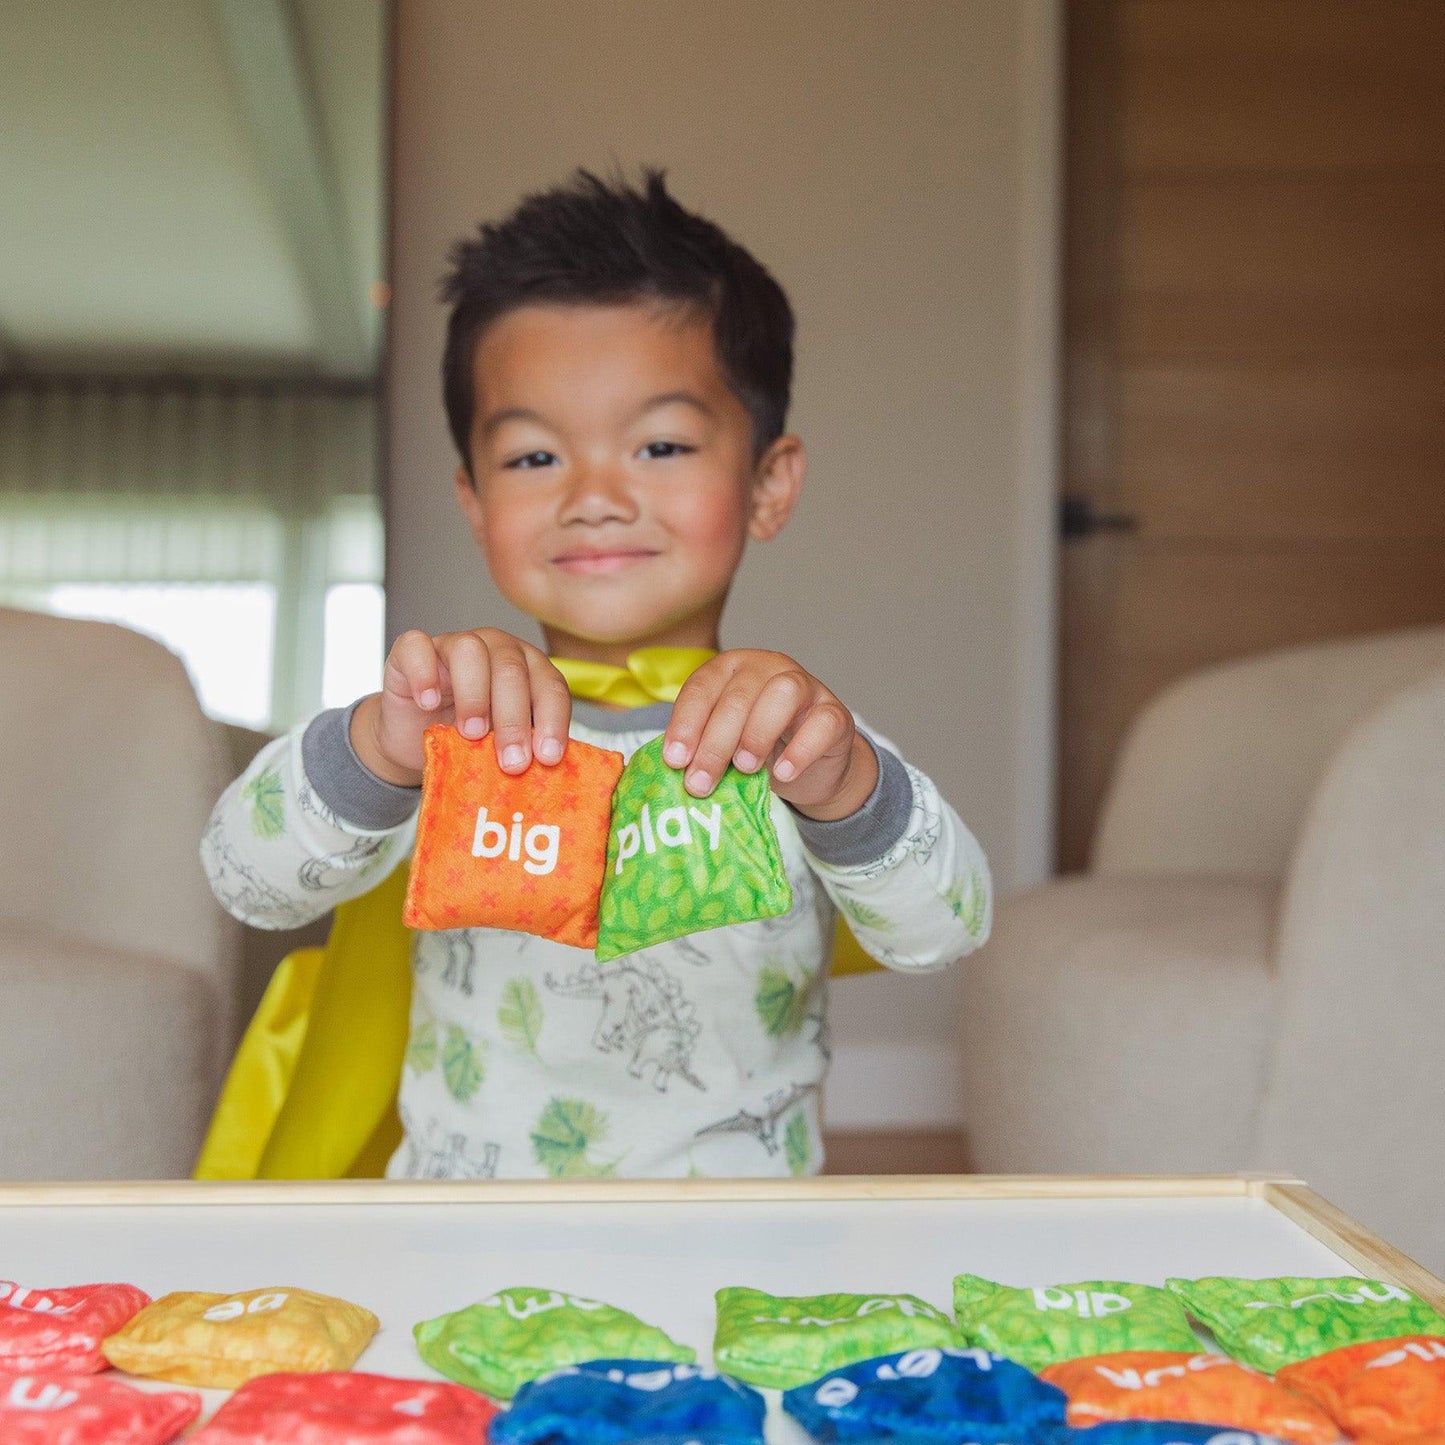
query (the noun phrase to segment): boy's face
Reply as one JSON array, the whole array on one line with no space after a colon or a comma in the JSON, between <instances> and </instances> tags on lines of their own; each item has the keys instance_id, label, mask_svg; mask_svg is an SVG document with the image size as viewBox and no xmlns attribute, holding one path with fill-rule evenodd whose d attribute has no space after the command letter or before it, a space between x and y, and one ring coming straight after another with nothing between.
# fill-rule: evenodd
<instances>
[{"instance_id":1,"label":"boy's face","mask_svg":"<svg viewBox=\"0 0 1445 1445\"><path fill-rule=\"evenodd\" d=\"M710 319L644 304L527 306L507 313L483 332L474 361L475 410L471 439L472 477L459 468L456 489L498 587L508 600L541 623L551 653L620 663L633 648L650 645L717 646L717 629L728 589L749 537L766 540L782 528L797 498L805 465L801 442L783 436L755 462L750 415L721 377Z\"/></svg>"}]
</instances>

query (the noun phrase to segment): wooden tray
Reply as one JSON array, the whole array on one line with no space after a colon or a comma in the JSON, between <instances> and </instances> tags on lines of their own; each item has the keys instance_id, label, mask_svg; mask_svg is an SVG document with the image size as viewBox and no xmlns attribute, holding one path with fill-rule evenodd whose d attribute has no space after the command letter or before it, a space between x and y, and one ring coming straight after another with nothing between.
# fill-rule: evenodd
<instances>
[{"instance_id":1,"label":"wooden tray","mask_svg":"<svg viewBox=\"0 0 1445 1445\"><path fill-rule=\"evenodd\" d=\"M363 1303L380 1317L383 1326L356 1368L433 1379L413 1350L411 1326L509 1285L537 1285L601 1299L632 1310L708 1356L716 1288L746 1284L778 1294L908 1291L950 1309L952 1277L966 1271L1022 1286L1104 1277L1160 1284L1168 1275L1363 1275L1402 1284L1445 1311L1445 1284L1294 1180L1251 1177L1080 1177L898 1176L783 1180L0 1184L0 1277L39 1287L115 1279L135 1283L154 1295L181 1288L232 1292L269 1286L301 1286ZM774 1420L770 1439L794 1439Z\"/></svg>"}]
</instances>

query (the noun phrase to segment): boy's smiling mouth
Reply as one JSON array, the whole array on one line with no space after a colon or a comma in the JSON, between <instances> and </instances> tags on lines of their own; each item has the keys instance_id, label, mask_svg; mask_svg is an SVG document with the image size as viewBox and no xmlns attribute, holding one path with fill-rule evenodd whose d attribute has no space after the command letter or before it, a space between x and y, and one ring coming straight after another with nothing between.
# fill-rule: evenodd
<instances>
[{"instance_id":1,"label":"boy's smiling mouth","mask_svg":"<svg viewBox=\"0 0 1445 1445\"><path fill-rule=\"evenodd\" d=\"M654 549L615 546L600 548L571 548L553 558L553 563L563 571L576 575L595 575L619 571L659 555Z\"/></svg>"}]
</instances>

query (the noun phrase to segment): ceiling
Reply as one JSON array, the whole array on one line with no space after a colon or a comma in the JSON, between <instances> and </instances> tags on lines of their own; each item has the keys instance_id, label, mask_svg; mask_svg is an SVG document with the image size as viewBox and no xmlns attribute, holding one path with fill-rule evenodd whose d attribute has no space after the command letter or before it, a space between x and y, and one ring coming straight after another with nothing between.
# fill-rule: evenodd
<instances>
[{"instance_id":1,"label":"ceiling","mask_svg":"<svg viewBox=\"0 0 1445 1445\"><path fill-rule=\"evenodd\" d=\"M0 0L5 79L0 86L0 374L62 371L368 377L376 372L381 326L386 0Z\"/></svg>"}]
</instances>

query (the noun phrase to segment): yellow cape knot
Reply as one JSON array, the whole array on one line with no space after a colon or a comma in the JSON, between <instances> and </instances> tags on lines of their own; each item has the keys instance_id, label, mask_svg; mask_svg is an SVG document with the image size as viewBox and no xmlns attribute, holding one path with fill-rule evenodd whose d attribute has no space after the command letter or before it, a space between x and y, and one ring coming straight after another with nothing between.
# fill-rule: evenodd
<instances>
[{"instance_id":1,"label":"yellow cape knot","mask_svg":"<svg viewBox=\"0 0 1445 1445\"><path fill-rule=\"evenodd\" d=\"M565 678L572 696L624 708L642 707L657 701L673 702L692 673L717 653L708 648L651 647L637 650L629 655L625 666L559 657L550 659Z\"/></svg>"}]
</instances>

